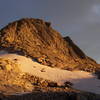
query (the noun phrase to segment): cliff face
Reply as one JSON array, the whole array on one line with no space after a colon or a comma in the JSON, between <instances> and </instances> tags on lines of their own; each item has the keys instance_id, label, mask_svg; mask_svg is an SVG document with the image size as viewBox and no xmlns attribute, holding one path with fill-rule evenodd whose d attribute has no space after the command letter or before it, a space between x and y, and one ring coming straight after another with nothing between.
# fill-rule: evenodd
<instances>
[{"instance_id":1,"label":"cliff face","mask_svg":"<svg viewBox=\"0 0 100 100\"><path fill-rule=\"evenodd\" d=\"M30 56L30 57L39 62L45 65L51 66L54 67L58 67L60 68L72 70L73 69L80 69L88 71L94 71L97 65L97 63L93 60L86 56L83 51L78 48L69 37L66 37L63 39L59 32L56 31L51 27L49 22L46 22L40 19L36 19L30 18L31 19L25 18L27 19L22 19L9 24L7 26L0 30L0 48L1 50L4 49L10 52L16 52L22 55Z\"/></svg>"}]
</instances>

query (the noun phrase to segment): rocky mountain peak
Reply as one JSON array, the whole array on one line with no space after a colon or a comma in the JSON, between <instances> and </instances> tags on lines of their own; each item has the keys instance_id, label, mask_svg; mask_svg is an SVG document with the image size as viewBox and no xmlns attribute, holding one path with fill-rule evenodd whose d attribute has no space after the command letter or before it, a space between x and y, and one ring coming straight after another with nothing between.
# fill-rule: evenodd
<instances>
[{"instance_id":1,"label":"rocky mountain peak","mask_svg":"<svg viewBox=\"0 0 100 100\"><path fill-rule=\"evenodd\" d=\"M46 22L40 19L29 18L25 18L11 23L7 25L7 26L0 30L0 49L6 50L9 52L14 52L18 53L22 55L28 56L40 63L53 67L57 67L65 69L71 69L69 70L76 69L80 69L89 71L93 71L96 67L98 64L93 60L86 56L84 52L72 41L70 37L67 37L69 36L63 38L60 34L60 33L53 29L50 22Z\"/></svg>"}]
</instances>

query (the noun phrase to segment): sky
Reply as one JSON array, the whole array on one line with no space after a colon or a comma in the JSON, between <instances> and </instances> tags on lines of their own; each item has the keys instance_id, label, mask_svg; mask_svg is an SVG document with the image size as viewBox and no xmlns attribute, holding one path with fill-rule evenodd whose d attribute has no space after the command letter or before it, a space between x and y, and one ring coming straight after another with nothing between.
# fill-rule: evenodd
<instances>
[{"instance_id":1,"label":"sky","mask_svg":"<svg viewBox=\"0 0 100 100\"><path fill-rule=\"evenodd\" d=\"M58 31L64 36L70 36L75 43L89 56L96 60L99 64L100 62L100 38L100 0L0 0L0 28L2 28L8 24L10 22L17 20L21 18L29 17L34 18L39 18L43 19L52 23L52 27Z\"/></svg>"}]
</instances>

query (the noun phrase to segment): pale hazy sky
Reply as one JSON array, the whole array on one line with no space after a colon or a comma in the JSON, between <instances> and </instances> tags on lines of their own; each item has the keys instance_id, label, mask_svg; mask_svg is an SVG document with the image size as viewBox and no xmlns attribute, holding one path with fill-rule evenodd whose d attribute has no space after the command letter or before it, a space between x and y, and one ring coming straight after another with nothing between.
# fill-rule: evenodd
<instances>
[{"instance_id":1,"label":"pale hazy sky","mask_svg":"<svg viewBox=\"0 0 100 100\"><path fill-rule=\"evenodd\" d=\"M62 33L63 36L69 35L82 50L89 56L95 59L96 59L96 61L100 62L100 23L100 0L0 0L0 28L1 28L10 22L15 21L13 20L19 19L25 17L41 18L48 21L52 22L52 26L57 30Z\"/></svg>"}]
</instances>

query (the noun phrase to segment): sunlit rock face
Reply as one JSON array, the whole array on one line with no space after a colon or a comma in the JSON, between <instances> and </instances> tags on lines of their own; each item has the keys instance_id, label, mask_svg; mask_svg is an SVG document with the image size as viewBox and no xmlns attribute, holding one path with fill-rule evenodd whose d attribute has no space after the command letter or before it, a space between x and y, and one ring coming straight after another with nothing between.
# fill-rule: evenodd
<instances>
[{"instance_id":1,"label":"sunlit rock face","mask_svg":"<svg viewBox=\"0 0 100 100\"><path fill-rule=\"evenodd\" d=\"M63 39L59 32L58 32L51 27L51 23L43 21L44 20L39 19L29 18L24 18L26 19L22 19L9 24L7 26L0 30L0 48L4 50L4 49L8 51L9 52L15 52L22 55L29 56L33 59L40 63L53 67L57 67L65 69L73 70L74 69L80 69L93 72L97 67L97 63L93 60L86 56L84 52L77 47L69 37L66 37Z\"/></svg>"},{"instance_id":2,"label":"sunlit rock face","mask_svg":"<svg viewBox=\"0 0 100 100\"><path fill-rule=\"evenodd\" d=\"M0 58L0 92L4 94L12 94L19 93L28 92L32 91L33 87L31 83L23 78L23 76L26 74L22 73L23 72L19 69L18 65L19 66L16 62L16 60L12 60L7 58L1 58L1 55Z\"/></svg>"}]
</instances>

